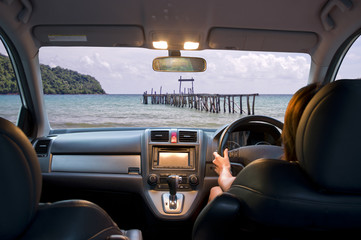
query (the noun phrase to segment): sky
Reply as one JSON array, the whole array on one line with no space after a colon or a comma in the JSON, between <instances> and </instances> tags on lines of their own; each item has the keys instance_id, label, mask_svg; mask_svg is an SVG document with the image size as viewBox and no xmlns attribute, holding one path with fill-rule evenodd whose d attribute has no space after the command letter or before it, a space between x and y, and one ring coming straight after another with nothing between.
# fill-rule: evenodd
<instances>
[{"instance_id":1,"label":"sky","mask_svg":"<svg viewBox=\"0 0 361 240\"><path fill-rule=\"evenodd\" d=\"M256 53L233 51L216 51L212 50L202 51L192 51L182 52L182 56L191 56L204 57L207 62L207 70L202 73L175 73L153 72L152 67L152 60L156 57L168 55L167 51L141 49L95 48L41 48L40 53L40 62L54 67L59 66L94 76L98 80L107 93L142 93L146 91L151 92L151 88L159 93L162 86L162 93L179 92L179 79L194 79L194 92L199 93L239 94L246 93L291 93L307 83L310 64L309 56L297 54ZM186 88L191 88L191 83L183 82L182 91Z\"/></svg>"},{"instance_id":2,"label":"sky","mask_svg":"<svg viewBox=\"0 0 361 240\"><path fill-rule=\"evenodd\" d=\"M202 73L172 73L156 72L152 70L152 61L155 57L166 56L169 52L162 50L155 50L131 48L116 48L42 47L39 55L40 63L54 67L58 66L93 76L98 80L107 94L141 94L146 91L150 93L152 89L158 93L162 87L162 93L179 92L179 78L186 79L194 78L194 93L227 94L244 94L249 93L272 94L292 94L307 83L310 66L310 56L306 54L274 53L208 50L198 51L182 51L182 56L193 56L206 58L207 64L207 70ZM347 55L344 61L348 66L340 68L339 78L352 77L361 77L358 70L361 63L361 45L360 40L351 48L356 50ZM191 84L186 82L182 84L182 91L186 88L191 88ZM4 49L1 45L0 52L4 54Z\"/></svg>"}]
</instances>

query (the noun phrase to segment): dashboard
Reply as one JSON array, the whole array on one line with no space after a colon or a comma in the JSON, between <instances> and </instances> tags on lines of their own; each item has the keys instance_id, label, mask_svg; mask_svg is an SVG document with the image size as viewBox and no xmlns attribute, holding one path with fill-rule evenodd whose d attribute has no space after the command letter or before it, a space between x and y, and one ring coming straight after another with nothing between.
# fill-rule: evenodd
<instances>
[{"instance_id":1,"label":"dashboard","mask_svg":"<svg viewBox=\"0 0 361 240\"><path fill-rule=\"evenodd\" d=\"M210 130L168 129L137 129L135 130L120 130L75 132L56 134L37 140L34 144L39 160L45 184L49 183L55 185L70 183L80 188L94 188L91 183L96 182L97 188L114 191L131 192L141 195L154 214L160 218L175 218L180 219L189 217L200 203L203 193L204 185L213 185L215 176L210 176L211 180L206 178L205 171L207 159L212 160L211 154L215 149L216 144L212 144L214 131ZM179 211L167 210L162 195L169 193L168 177L174 175L179 177L176 189L178 195L182 195L183 199Z\"/></svg>"},{"instance_id":2,"label":"dashboard","mask_svg":"<svg viewBox=\"0 0 361 240\"><path fill-rule=\"evenodd\" d=\"M171 219L182 220L188 219L195 215L207 200L210 188L217 185L217 175L214 171L213 160L213 152L217 150L218 142L222 130L169 128L157 129L139 129L115 129L69 130L65 132L58 130L53 131L52 135L36 140L33 144L38 156L42 172L44 185L50 188L68 188L101 192L130 193L140 196L151 213L159 219L167 220ZM244 146L250 143L267 141L273 143L274 133L269 128L261 130L269 133L260 134L249 125L246 131L239 129L231 136L230 141L238 146ZM245 134L249 137L244 142Z\"/></svg>"}]
</instances>

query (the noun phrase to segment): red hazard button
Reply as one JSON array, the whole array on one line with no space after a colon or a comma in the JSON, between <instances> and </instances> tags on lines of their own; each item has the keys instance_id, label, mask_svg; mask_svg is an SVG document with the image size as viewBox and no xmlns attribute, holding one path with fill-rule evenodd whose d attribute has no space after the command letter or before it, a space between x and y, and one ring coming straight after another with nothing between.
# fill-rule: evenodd
<instances>
[{"instance_id":1,"label":"red hazard button","mask_svg":"<svg viewBox=\"0 0 361 240\"><path fill-rule=\"evenodd\" d=\"M171 143L177 143L177 133L176 132L172 132L171 135Z\"/></svg>"}]
</instances>

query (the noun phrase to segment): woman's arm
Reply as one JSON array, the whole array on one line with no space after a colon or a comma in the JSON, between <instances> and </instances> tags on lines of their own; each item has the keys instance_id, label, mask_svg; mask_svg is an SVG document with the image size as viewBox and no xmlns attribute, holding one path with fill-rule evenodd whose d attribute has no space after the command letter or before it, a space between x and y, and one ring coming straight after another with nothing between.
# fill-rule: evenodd
<instances>
[{"instance_id":1,"label":"woman's arm","mask_svg":"<svg viewBox=\"0 0 361 240\"><path fill-rule=\"evenodd\" d=\"M213 154L215 158L213 161L216 167L215 170L219 176L218 181L219 186L220 186L223 191L228 191L235 178L236 177L233 177L230 170L231 170L231 166L228 155L228 149L224 149L224 157L220 156L217 152L214 152Z\"/></svg>"}]
</instances>

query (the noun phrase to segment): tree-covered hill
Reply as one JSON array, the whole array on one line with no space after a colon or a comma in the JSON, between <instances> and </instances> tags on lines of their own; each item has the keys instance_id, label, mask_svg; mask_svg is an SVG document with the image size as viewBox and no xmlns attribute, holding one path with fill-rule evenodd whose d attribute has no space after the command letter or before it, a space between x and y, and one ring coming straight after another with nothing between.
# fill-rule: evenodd
<instances>
[{"instance_id":1,"label":"tree-covered hill","mask_svg":"<svg viewBox=\"0 0 361 240\"><path fill-rule=\"evenodd\" d=\"M0 54L0 94L13 94L18 93L18 89L13 69L8 57L4 56Z\"/></svg>"},{"instance_id":2,"label":"tree-covered hill","mask_svg":"<svg viewBox=\"0 0 361 240\"><path fill-rule=\"evenodd\" d=\"M59 67L52 68L46 65L40 65L42 77L44 90L44 94L105 94L105 92L102 88L99 82L93 77L88 75L84 75L72 70L66 69ZM17 94L18 90L14 73L8 57L0 54L0 94Z\"/></svg>"}]
</instances>

